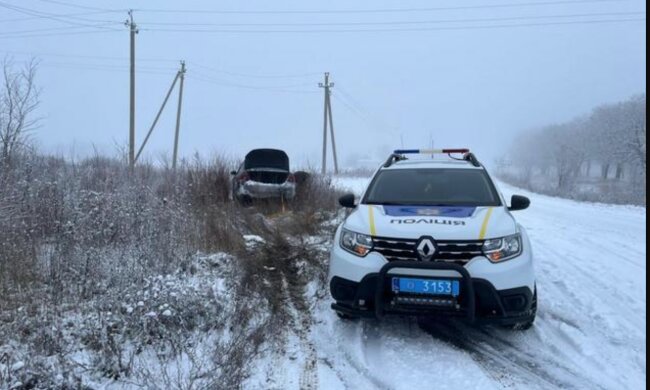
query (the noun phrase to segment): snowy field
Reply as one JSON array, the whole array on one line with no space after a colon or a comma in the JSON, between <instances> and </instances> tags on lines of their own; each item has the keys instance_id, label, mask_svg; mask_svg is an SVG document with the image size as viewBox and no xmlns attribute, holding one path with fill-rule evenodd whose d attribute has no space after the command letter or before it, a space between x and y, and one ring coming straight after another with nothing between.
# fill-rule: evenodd
<instances>
[{"instance_id":1,"label":"snowy field","mask_svg":"<svg viewBox=\"0 0 650 390\"><path fill-rule=\"evenodd\" d=\"M532 208L517 214L519 221L528 228L536 254L540 304L538 321L533 329L525 332L514 332L492 327L474 328L458 322L418 324L414 319L390 318L380 323L374 321L342 322L329 310L330 301L326 291L311 291L312 315L301 322L309 327L298 330L285 355L279 360L277 354L266 354L257 362L258 372L247 381L246 388L401 389L517 388L636 389L646 388L646 209L641 208L582 203L532 194L501 184L506 198L515 192L532 198ZM334 185L360 193L367 179L338 178Z\"/></svg>"},{"instance_id":2,"label":"snowy field","mask_svg":"<svg viewBox=\"0 0 650 390\"><path fill-rule=\"evenodd\" d=\"M646 373L646 208L583 203L533 194L500 184L507 198L516 193L531 197L532 207L515 215L527 227L536 253L539 299L538 321L533 329L521 333L494 327L475 327L456 321L421 321L411 318L388 317L383 320L341 321L330 309L331 300L326 280L327 259L334 228L343 218L344 210L319 211L320 219L300 211L280 213L250 207L232 214L241 219L232 237L241 234L246 248L237 251L191 255L183 269L151 277L80 307L53 307L62 313L41 315L34 311L0 312L0 390L12 388L163 389L437 389L645 389ZM334 178L336 188L359 193L366 187L368 178Z\"/></svg>"}]
</instances>

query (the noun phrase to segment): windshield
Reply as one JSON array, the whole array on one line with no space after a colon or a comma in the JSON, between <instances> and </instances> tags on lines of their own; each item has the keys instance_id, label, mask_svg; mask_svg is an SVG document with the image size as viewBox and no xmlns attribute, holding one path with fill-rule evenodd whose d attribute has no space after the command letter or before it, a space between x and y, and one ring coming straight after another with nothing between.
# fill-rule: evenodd
<instances>
[{"instance_id":1,"label":"windshield","mask_svg":"<svg viewBox=\"0 0 650 390\"><path fill-rule=\"evenodd\" d=\"M501 206L501 201L492 182L485 171L472 169L396 169L380 171L370 185L366 193L364 203L369 204L398 205L464 206Z\"/></svg>"}]
</instances>

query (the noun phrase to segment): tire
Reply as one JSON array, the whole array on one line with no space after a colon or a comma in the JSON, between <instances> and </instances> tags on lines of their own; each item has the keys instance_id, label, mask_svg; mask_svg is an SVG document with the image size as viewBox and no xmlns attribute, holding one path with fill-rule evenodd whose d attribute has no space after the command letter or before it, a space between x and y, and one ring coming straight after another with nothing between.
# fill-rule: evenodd
<instances>
[{"instance_id":1,"label":"tire","mask_svg":"<svg viewBox=\"0 0 650 390\"><path fill-rule=\"evenodd\" d=\"M508 329L515 331L526 331L531 329L534 325L536 319L538 307L538 295L536 288L533 297L533 301L531 307L531 313L529 317L522 321L514 324L505 326Z\"/></svg>"}]
</instances>

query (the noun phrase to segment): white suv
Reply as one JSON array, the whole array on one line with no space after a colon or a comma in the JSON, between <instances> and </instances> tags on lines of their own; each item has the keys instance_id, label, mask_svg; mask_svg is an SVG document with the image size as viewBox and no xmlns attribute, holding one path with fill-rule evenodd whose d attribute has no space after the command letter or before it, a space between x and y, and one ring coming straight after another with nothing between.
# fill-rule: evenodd
<instances>
[{"instance_id":1,"label":"white suv","mask_svg":"<svg viewBox=\"0 0 650 390\"><path fill-rule=\"evenodd\" d=\"M441 150L396 150L374 176L358 203L353 194L344 195L338 202L352 211L337 230L331 254L329 273L330 290L335 302L332 307L341 318L372 317L381 318L384 314L458 316L472 321L488 321L519 329L528 329L533 325L537 310L537 295L532 248L526 230L516 221L511 212L528 208L531 202L523 196L513 196L509 207L486 170L467 149L445 149ZM427 158L408 159L407 155L419 155ZM449 155L444 159L432 158L437 154Z\"/></svg>"}]
</instances>

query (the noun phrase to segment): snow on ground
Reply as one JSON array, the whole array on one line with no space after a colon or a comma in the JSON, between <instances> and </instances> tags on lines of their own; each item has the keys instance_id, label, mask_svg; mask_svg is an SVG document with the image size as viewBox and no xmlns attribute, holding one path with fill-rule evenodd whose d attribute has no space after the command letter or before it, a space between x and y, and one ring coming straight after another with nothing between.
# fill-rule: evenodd
<instances>
[{"instance_id":1,"label":"snow on ground","mask_svg":"<svg viewBox=\"0 0 650 390\"><path fill-rule=\"evenodd\" d=\"M391 318L381 321L342 322L330 311L328 298L315 300L310 338L318 356L317 375L319 388L368 388L391 389L432 388L442 389L473 388L646 388L646 208L583 203L528 193L501 183L506 198L515 193L530 196L533 207L516 215L518 219L529 231L536 255L540 304L538 321L532 331L514 332L492 327L474 327L456 322L426 324L423 331L413 319ZM333 183L340 188L361 193L368 179L336 178Z\"/></svg>"},{"instance_id":2,"label":"snow on ground","mask_svg":"<svg viewBox=\"0 0 650 390\"><path fill-rule=\"evenodd\" d=\"M278 273L284 295L278 298L287 308L286 326L266 336L259 353L244 363L248 374L240 388L251 389L502 389L540 389L557 388L580 389L645 389L646 373L646 208L584 203L529 193L501 183L506 198L515 193L529 196L532 201L531 209L515 213L518 219L528 230L536 253L539 297L539 318L534 328L524 332L509 331L495 327L475 327L457 321L419 322L412 318L387 318L383 320L341 321L330 309L331 300L327 286L316 275L327 262L297 268L315 274L304 291L292 289L291 274ZM198 255L193 264L197 271L188 276L155 278L123 299L126 319L142 314L145 326L193 317L198 313L207 321L237 317L230 279L234 280L236 257L225 252L209 255ZM198 332L185 353L170 361L162 360L154 349L148 350L133 363L146 375L119 382L103 377L94 381L90 371L88 381L96 389L159 387L163 384L173 384L179 388L190 388L192 381L209 375L201 371L211 366L215 351L208 347L232 340L236 325L227 321L205 334ZM328 234L300 238L295 245L326 255L330 246ZM361 194L368 182L368 178L333 178L334 186ZM24 370L22 360L4 361L0 344L0 374ZM247 250L255 251L271 242L259 236L246 235ZM79 353L74 362L90 365L91 355ZM260 269L273 275L275 266ZM334 226L340 218L333 218L327 225ZM236 367L221 367L225 371L242 366L236 361Z\"/></svg>"},{"instance_id":3,"label":"snow on ground","mask_svg":"<svg viewBox=\"0 0 650 390\"><path fill-rule=\"evenodd\" d=\"M369 182L370 178L348 177L337 176L332 178L332 185L337 188L343 191L348 191L354 193L358 195L362 194Z\"/></svg>"}]
</instances>

